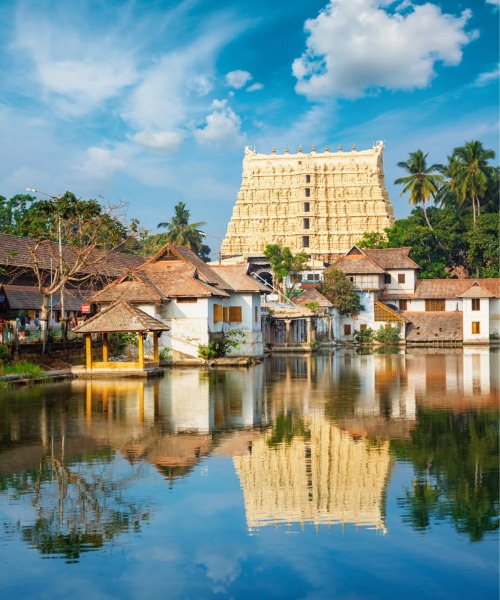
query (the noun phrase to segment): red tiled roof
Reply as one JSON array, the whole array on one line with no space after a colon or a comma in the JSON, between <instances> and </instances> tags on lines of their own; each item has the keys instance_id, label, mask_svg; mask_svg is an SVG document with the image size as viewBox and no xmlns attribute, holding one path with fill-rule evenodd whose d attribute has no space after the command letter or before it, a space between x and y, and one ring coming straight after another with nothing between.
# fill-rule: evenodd
<instances>
[{"instance_id":1,"label":"red tiled roof","mask_svg":"<svg viewBox=\"0 0 500 600\"><path fill-rule=\"evenodd\" d=\"M315 288L311 288L306 290L299 296L294 300L295 303L301 305L305 305L311 302L317 302L321 308L329 308L333 307L332 303Z\"/></svg>"},{"instance_id":2,"label":"red tiled roof","mask_svg":"<svg viewBox=\"0 0 500 600\"><path fill-rule=\"evenodd\" d=\"M36 287L19 285L3 284L0 288L5 294L8 304L12 310L41 310L42 306L42 295ZM65 310L79 312L82 304L87 302L94 291L88 290L79 290L65 289L63 296ZM52 305L54 309L60 309L60 293L52 295Z\"/></svg>"},{"instance_id":3,"label":"red tiled roof","mask_svg":"<svg viewBox=\"0 0 500 600\"><path fill-rule=\"evenodd\" d=\"M418 266L408 255L412 247L402 247L400 248L368 249L362 249L362 251L373 260L378 265L385 270L390 269L418 269Z\"/></svg>"},{"instance_id":4,"label":"red tiled roof","mask_svg":"<svg viewBox=\"0 0 500 600\"><path fill-rule=\"evenodd\" d=\"M263 291L261 287L248 273L248 263L243 264L227 265L211 265L211 270L215 271L221 278L225 280L232 290L240 292L258 292Z\"/></svg>"},{"instance_id":5,"label":"red tiled roof","mask_svg":"<svg viewBox=\"0 0 500 600\"><path fill-rule=\"evenodd\" d=\"M73 333L93 333L126 332L161 331L170 330L167 326L138 308L132 306L124 300L119 300L98 313L86 321L81 325L73 329Z\"/></svg>"},{"instance_id":6,"label":"red tiled roof","mask_svg":"<svg viewBox=\"0 0 500 600\"><path fill-rule=\"evenodd\" d=\"M417 280L415 292L413 297L416 299L428 299L455 298L459 297L470 288L475 281L483 288L493 296L499 298L500 296L500 279L496 278L488 279L429 279Z\"/></svg>"},{"instance_id":7,"label":"red tiled roof","mask_svg":"<svg viewBox=\"0 0 500 600\"><path fill-rule=\"evenodd\" d=\"M357 254L353 255L347 255L342 257L331 265L325 272L326 273L333 268L342 270L347 274L383 274L384 270L379 266L369 257L363 254Z\"/></svg>"}]
</instances>

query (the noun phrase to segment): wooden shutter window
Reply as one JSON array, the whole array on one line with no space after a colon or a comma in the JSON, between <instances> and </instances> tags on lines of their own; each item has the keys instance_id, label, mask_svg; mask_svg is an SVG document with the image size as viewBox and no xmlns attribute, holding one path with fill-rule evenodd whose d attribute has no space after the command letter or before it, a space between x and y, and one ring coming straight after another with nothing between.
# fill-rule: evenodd
<instances>
[{"instance_id":1,"label":"wooden shutter window","mask_svg":"<svg viewBox=\"0 0 500 600\"><path fill-rule=\"evenodd\" d=\"M229 307L229 322L235 323L238 322L238 323L242 322L242 307L238 306L233 306L235 307Z\"/></svg>"},{"instance_id":2,"label":"wooden shutter window","mask_svg":"<svg viewBox=\"0 0 500 600\"><path fill-rule=\"evenodd\" d=\"M213 307L213 317L214 323L222 322L223 318L223 308L222 306L218 304L214 304Z\"/></svg>"}]
</instances>

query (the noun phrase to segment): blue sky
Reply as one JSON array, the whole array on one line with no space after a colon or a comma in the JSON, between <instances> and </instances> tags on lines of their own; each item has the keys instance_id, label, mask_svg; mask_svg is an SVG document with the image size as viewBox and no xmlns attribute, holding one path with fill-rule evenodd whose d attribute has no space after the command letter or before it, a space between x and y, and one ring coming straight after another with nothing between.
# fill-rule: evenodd
<instances>
[{"instance_id":1,"label":"blue sky","mask_svg":"<svg viewBox=\"0 0 500 600\"><path fill-rule=\"evenodd\" d=\"M394 164L418 148L428 152L430 162L444 162L454 147L474 138L498 152L499 0L392 1L388 0L190 0L82 1L4 1L0 3L0 63L3 83L0 94L0 194L9 197L31 186L57 196L68 189L80 197L128 202L128 214L156 233L156 223L170 219L175 203L185 201L195 221L206 221L207 243L216 251L225 233L239 187L245 145L250 145L260 152L289 149L331 146L370 148L376 140L384 140L386 184L398 219L411 210L392 183L401 174Z\"/></svg>"}]
</instances>

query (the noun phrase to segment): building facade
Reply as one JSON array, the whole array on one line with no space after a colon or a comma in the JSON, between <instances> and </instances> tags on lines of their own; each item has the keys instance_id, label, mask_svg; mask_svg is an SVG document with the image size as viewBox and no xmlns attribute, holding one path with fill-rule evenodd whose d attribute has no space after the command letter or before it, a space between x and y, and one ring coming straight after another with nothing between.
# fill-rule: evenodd
<instances>
[{"instance_id":1,"label":"building facade","mask_svg":"<svg viewBox=\"0 0 500 600\"><path fill-rule=\"evenodd\" d=\"M371 149L359 151L354 148L350 151L330 152L328 148L318 153L313 146L311 153L303 153L301 146L296 154L292 154L286 149L284 154L260 154L246 147L241 187L221 250L222 258L240 255L248 257L262 255L267 244L276 244L289 247L294 253L304 251L314 259L330 262L359 241L365 232L381 232L394 223L393 209L384 183L383 162L383 144L379 143Z\"/></svg>"}]
</instances>

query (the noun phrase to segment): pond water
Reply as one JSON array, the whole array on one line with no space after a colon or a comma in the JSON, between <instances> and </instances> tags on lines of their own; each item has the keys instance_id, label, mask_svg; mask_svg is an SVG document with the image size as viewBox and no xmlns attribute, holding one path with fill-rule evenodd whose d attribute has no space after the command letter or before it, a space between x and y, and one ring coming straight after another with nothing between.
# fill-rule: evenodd
<instances>
[{"instance_id":1,"label":"pond water","mask_svg":"<svg viewBox=\"0 0 500 600\"><path fill-rule=\"evenodd\" d=\"M60 599L268 598L279 599L498 598L499 426L498 399L499 354L483 350L419 350L397 355L360 355L347 350L317 356L274 356L249 369L206 370L185 368L167 371L163 379L148 382L133 380L75 381L0 392L0 598Z\"/></svg>"}]
</instances>

